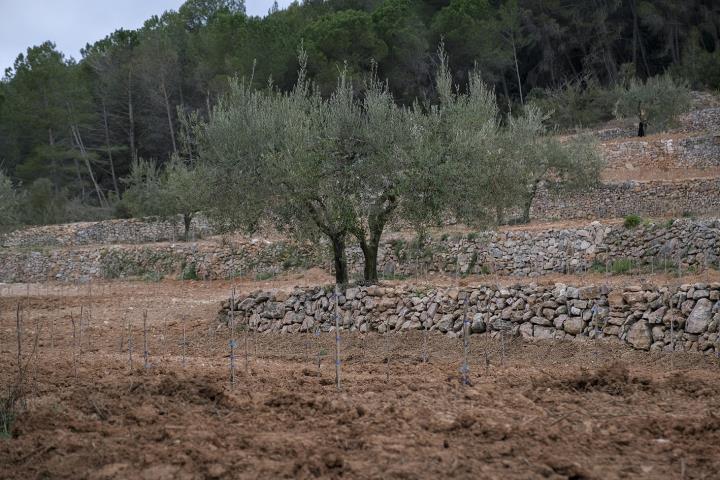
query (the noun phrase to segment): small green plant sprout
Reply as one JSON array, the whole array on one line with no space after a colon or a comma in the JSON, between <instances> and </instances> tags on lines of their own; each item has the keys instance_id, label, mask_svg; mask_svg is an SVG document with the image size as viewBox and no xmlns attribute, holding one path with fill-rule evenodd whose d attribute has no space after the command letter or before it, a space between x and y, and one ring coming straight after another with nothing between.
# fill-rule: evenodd
<instances>
[{"instance_id":1,"label":"small green plant sprout","mask_svg":"<svg viewBox=\"0 0 720 480\"><path fill-rule=\"evenodd\" d=\"M613 262L611 267L614 274L624 274L630 272L632 269L632 259L620 259Z\"/></svg>"},{"instance_id":2,"label":"small green plant sprout","mask_svg":"<svg viewBox=\"0 0 720 480\"><path fill-rule=\"evenodd\" d=\"M640 216L636 215L632 214L634 215L629 215L624 218L624 227L627 229L631 229L636 227L642 224L643 220Z\"/></svg>"}]
</instances>

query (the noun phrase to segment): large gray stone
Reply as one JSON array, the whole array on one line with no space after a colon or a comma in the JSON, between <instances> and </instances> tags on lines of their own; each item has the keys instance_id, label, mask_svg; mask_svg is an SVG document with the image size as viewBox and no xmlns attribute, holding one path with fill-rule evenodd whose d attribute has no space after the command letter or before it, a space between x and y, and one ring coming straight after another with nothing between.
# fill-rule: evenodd
<instances>
[{"instance_id":1,"label":"large gray stone","mask_svg":"<svg viewBox=\"0 0 720 480\"><path fill-rule=\"evenodd\" d=\"M440 321L438 322L437 327L441 332L447 332L447 331L452 329L453 323L453 315L451 314L447 314L442 317Z\"/></svg>"},{"instance_id":2,"label":"large gray stone","mask_svg":"<svg viewBox=\"0 0 720 480\"><path fill-rule=\"evenodd\" d=\"M524 338L531 338L533 335L533 324L526 322L527 323L523 323L519 328L519 331L520 335Z\"/></svg>"},{"instance_id":3,"label":"large gray stone","mask_svg":"<svg viewBox=\"0 0 720 480\"><path fill-rule=\"evenodd\" d=\"M471 333L482 333L486 331L486 326L484 320L484 316L481 312L474 315L471 327Z\"/></svg>"},{"instance_id":4,"label":"large gray stone","mask_svg":"<svg viewBox=\"0 0 720 480\"><path fill-rule=\"evenodd\" d=\"M531 318L531 323L543 326L548 326L552 325L552 320L545 317L540 317L536 316Z\"/></svg>"},{"instance_id":5,"label":"large gray stone","mask_svg":"<svg viewBox=\"0 0 720 480\"><path fill-rule=\"evenodd\" d=\"M552 339L554 336L554 329L550 327L547 327L539 325L535 325L533 332L534 337L540 339Z\"/></svg>"},{"instance_id":6,"label":"large gray stone","mask_svg":"<svg viewBox=\"0 0 720 480\"><path fill-rule=\"evenodd\" d=\"M649 350L653 342L653 338L652 333L645 320L638 320L629 330L627 337L627 341L637 349Z\"/></svg>"},{"instance_id":7,"label":"large gray stone","mask_svg":"<svg viewBox=\"0 0 720 480\"><path fill-rule=\"evenodd\" d=\"M582 333L585 325L583 319L580 317L570 317L563 323L563 328L568 334L575 335Z\"/></svg>"},{"instance_id":8,"label":"large gray stone","mask_svg":"<svg viewBox=\"0 0 720 480\"><path fill-rule=\"evenodd\" d=\"M693 334L698 334L702 333L706 330L711 318L712 302L706 298L700 298L697 302L687 319L685 327L685 332Z\"/></svg>"}]
</instances>

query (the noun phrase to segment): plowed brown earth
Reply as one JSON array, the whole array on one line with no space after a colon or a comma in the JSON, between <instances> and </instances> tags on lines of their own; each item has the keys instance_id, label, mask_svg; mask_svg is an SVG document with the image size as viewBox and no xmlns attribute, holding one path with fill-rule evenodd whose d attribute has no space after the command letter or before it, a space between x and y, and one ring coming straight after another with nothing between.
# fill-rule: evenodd
<instances>
[{"instance_id":1,"label":"plowed brown earth","mask_svg":"<svg viewBox=\"0 0 720 480\"><path fill-rule=\"evenodd\" d=\"M344 333L341 339L342 389L336 391L333 335L247 335L248 368L245 372L245 332L238 333L237 384L229 388L228 330L214 323L219 300L227 295L228 282L183 283L94 285L92 300L84 288L72 292L34 287L26 298L22 286L0 298L0 394L4 396L17 377L15 315L18 302L23 304L23 360L28 363L37 337L36 359L25 368L26 406L20 408L9 439L0 439L0 478L142 479L267 478L610 478L717 478L720 471L720 367L716 358L702 355L642 353L612 342L539 342L472 336L469 356L471 386L460 382L462 346L457 340L422 333L381 336ZM148 310L149 369L143 367L142 312ZM133 347L132 372L124 333L125 319L132 319ZM182 325L188 344L183 368ZM80 306L85 315L82 339L79 333ZM73 349L70 313L77 324ZM429 353L429 363L421 361L424 350Z\"/></svg>"}]
</instances>

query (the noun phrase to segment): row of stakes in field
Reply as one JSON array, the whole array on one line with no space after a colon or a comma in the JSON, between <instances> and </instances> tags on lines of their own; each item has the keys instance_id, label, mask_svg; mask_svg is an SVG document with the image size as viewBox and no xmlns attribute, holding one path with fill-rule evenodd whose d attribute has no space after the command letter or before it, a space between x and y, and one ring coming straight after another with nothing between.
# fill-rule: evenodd
<instances>
[{"instance_id":1,"label":"row of stakes in field","mask_svg":"<svg viewBox=\"0 0 720 480\"><path fill-rule=\"evenodd\" d=\"M70 320L72 331L72 359L74 376L77 377L77 368L78 356L82 356L84 340L89 350L91 340L90 335L86 333L92 324L93 287L91 282L87 282L88 307L81 305L78 320L70 309ZM462 343L462 361L460 369L462 384L469 384L469 346L470 322L467 313L467 303L463 300L463 315L461 339ZM337 388L341 389L341 358L340 351L341 343L339 319L340 319L338 299L339 293L337 289L330 299L335 303L334 311L335 355L335 383ZM229 322L229 343L230 385L234 389L236 381L236 353L237 347L235 309L231 307ZM133 357L134 345L132 333L132 322L126 317L125 333L121 339L120 345L121 351L126 337L129 368L133 371ZM148 341L147 310L143 310L143 365L145 369L150 368ZM385 340L386 381L390 376L390 358L389 337L390 327L387 319L384 326ZM423 336L420 360L424 363L429 362L428 343L429 329L425 325ZM16 311L18 346L21 342L24 306L19 302ZM187 339L186 322L182 320L182 344L181 364L184 368L186 364ZM249 349L247 332L251 329L247 318L244 354L245 373L249 370ZM501 344L500 358L503 365L505 354L505 329L501 328L499 333ZM50 347L55 348L55 319L50 320ZM675 322L670 323L671 352L675 352ZM317 359L318 370L320 368L323 350L318 348ZM41 328L40 321L37 317L36 322L36 344ZM485 365L489 367L489 348L485 348ZM28 284L25 291L28 305L30 297L30 285ZM235 305L236 291L233 287L231 294L232 305ZM320 336L319 324L313 332L316 337ZM52 287L45 285L45 295L49 294ZM80 294L80 286L75 285L75 293ZM595 335L602 331L596 324ZM42 286L38 286L38 293L42 295ZM673 356L670 354L670 362L673 367ZM32 357L36 354L37 346L35 346Z\"/></svg>"}]
</instances>

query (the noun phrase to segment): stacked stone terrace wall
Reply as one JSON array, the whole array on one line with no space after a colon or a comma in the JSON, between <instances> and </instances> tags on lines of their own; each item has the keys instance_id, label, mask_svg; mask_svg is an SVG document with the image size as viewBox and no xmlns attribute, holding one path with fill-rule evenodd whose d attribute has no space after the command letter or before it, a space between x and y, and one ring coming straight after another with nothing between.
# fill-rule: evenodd
<instances>
[{"instance_id":1,"label":"stacked stone terrace wall","mask_svg":"<svg viewBox=\"0 0 720 480\"><path fill-rule=\"evenodd\" d=\"M609 142L602 145L602 153L608 168L617 169L634 168L704 168L720 166L720 133L714 135L691 137L671 138L652 140L635 139L618 142Z\"/></svg>"},{"instance_id":2,"label":"stacked stone terrace wall","mask_svg":"<svg viewBox=\"0 0 720 480\"><path fill-rule=\"evenodd\" d=\"M457 272L468 274L496 273L501 275L532 276L556 272L577 273L586 271L594 266L601 271L617 260L631 260L638 265L676 268L679 262L681 268L701 270L707 267L720 267L720 219L702 220L679 219L661 224L648 224L629 229L621 225L604 225L596 221L583 228L532 230L517 229L466 235L460 238L434 238L420 251L410 243L394 241L384 243L379 264L386 273L417 274L419 260L421 271Z\"/></svg>"},{"instance_id":3,"label":"stacked stone terrace wall","mask_svg":"<svg viewBox=\"0 0 720 480\"><path fill-rule=\"evenodd\" d=\"M237 300L232 306L230 301L224 302L219 313L219 320L227 322L230 309L234 309L236 321L249 325L250 329L262 332L292 333L334 330L334 314L337 301L342 329L363 332L376 331L382 333L424 329L452 336L461 335L465 324L471 334L504 332L511 335L540 339L575 340L613 338L626 343L636 349L661 351L682 350L711 354L720 351L717 328L720 321L720 283L698 284L670 286L637 285L611 289L606 286L575 287L559 284L548 286L529 284L509 287L485 286L456 288L402 287L397 288L377 286L348 288L335 298L330 288L295 289L291 292L276 291L255 293Z\"/></svg>"},{"instance_id":4,"label":"stacked stone terrace wall","mask_svg":"<svg viewBox=\"0 0 720 480\"><path fill-rule=\"evenodd\" d=\"M677 181L632 182L605 184L579 192L569 192L550 186L540 188L532 204L531 217L535 219L550 220L589 218L616 218L634 214L645 216L664 216L671 215L680 216L688 213L702 215L716 215L720 208L720 178Z\"/></svg>"},{"instance_id":5,"label":"stacked stone terrace wall","mask_svg":"<svg viewBox=\"0 0 720 480\"><path fill-rule=\"evenodd\" d=\"M679 122L680 126L679 130L683 132L704 132L713 131L717 133L720 128L720 107L714 106L715 107L703 108L694 110L685 114L680 117Z\"/></svg>"},{"instance_id":6,"label":"stacked stone terrace wall","mask_svg":"<svg viewBox=\"0 0 720 480\"><path fill-rule=\"evenodd\" d=\"M706 108L698 108L682 115L679 117L677 128L671 130L676 133L683 133L696 134L699 132L717 132L720 128L720 107L715 106L711 106ZM604 142L621 139L629 139L637 136L638 126L635 119L626 119L621 126L592 130L588 132L598 140ZM699 100L699 106L717 102L713 100L710 102L707 98L703 100Z\"/></svg>"},{"instance_id":7,"label":"stacked stone terrace wall","mask_svg":"<svg viewBox=\"0 0 720 480\"><path fill-rule=\"evenodd\" d=\"M600 270L610 262L631 259L639 264L676 267L699 270L720 266L720 220L677 219L673 222L626 229L621 225L604 225L596 221L583 228L532 230L513 229L505 231L472 233L453 236L435 236L427 239L419 249L410 238L388 233L379 250L379 269L386 276L413 275L435 272L470 274L492 273L530 277L553 272L579 273L594 267ZM244 239L225 242L219 239L215 241L149 245L127 245L29 250L0 250L0 282L11 282L55 280L62 281L85 280L91 278L118 278L179 275L183 270L191 277L206 279L221 279L242 276L268 276L291 270L319 267L331 271L329 245ZM347 252L350 269L357 275L362 271L362 255L358 247L350 247Z\"/></svg>"},{"instance_id":8,"label":"stacked stone terrace wall","mask_svg":"<svg viewBox=\"0 0 720 480\"><path fill-rule=\"evenodd\" d=\"M140 278L155 279L166 276L177 276L189 279L226 279L244 276L263 275L271 276L286 270L322 265L325 257L319 257L325 250L314 246L283 242L269 242L254 240L239 240L225 245L215 242L196 242L165 244L102 246L28 251L0 251L0 282L85 281L95 278L115 279L130 278Z\"/></svg>"},{"instance_id":9,"label":"stacked stone terrace wall","mask_svg":"<svg viewBox=\"0 0 720 480\"><path fill-rule=\"evenodd\" d=\"M136 219L121 219L32 227L14 231L0 237L0 245L7 247L70 246L101 244L134 243L143 243L163 241L170 241L181 238L184 233L184 226L182 216L178 216L173 219L161 220L156 218ZM202 217L196 217L191 221L190 232L191 237L202 237L212 234L212 230L206 219Z\"/></svg>"}]
</instances>

